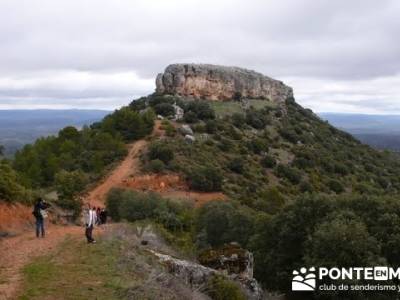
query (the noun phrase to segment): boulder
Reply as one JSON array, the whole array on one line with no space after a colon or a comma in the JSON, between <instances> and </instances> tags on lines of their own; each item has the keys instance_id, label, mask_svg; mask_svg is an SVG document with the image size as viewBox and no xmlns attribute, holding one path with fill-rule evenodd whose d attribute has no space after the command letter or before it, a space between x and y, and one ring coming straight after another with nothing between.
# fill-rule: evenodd
<instances>
[{"instance_id":1,"label":"boulder","mask_svg":"<svg viewBox=\"0 0 400 300\"><path fill-rule=\"evenodd\" d=\"M288 97L292 97L293 93L292 89L281 82L254 71L236 67L221 66L206 64L172 64L167 67L164 72L158 75L156 79L156 93L169 94L197 99L220 100L228 100L245 98L258 99L266 99L274 102L283 103Z\"/></svg>"},{"instance_id":2,"label":"boulder","mask_svg":"<svg viewBox=\"0 0 400 300\"><path fill-rule=\"evenodd\" d=\"M190 143L194 143L196 140L194 136L190 135L185 135L185 136L184 138L186 142Z\"/></svg>"},{"instance_id":3,"label":"boulder","mask_svg":"<svg viewBox=\"0 0 400 300\"><path fill-rule=\"evenodd\" d=\"M179 131L184 135L193 135L194 133L190 126L186 124L185 124L183 125L179 128Z\"/></svg>"}]
</instances>

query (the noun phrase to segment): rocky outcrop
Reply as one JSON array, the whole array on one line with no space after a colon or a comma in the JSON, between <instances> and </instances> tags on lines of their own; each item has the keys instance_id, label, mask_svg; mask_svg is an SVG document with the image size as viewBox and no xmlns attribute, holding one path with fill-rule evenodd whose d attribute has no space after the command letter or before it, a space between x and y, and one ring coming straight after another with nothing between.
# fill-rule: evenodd
<instances>
[{"instance_id":1,"label":"rocky outcrop","mask_svg":"<svg viewBox=\"0 0 400 300\"><path fill-rule=\"evenodd\" d=\"M254 260L252 253L247 250L242 248L236 243L232 243L217 249L211 249L203 251L199 256L199 261L202 265L221 271L225 271L229 274L235 274L242 278L253 278Z\"/></svg>"},{"instance_id":2,"label":"rocky outcrop","mask_svg":"<svg viewBox=\"0 0 400 300\"><path fill-rule=\"evenodd\" d=\"M236 67L219 66L207 64L172 64L167 67L164 72L158 75L156 81L156 92L164 94L170 94L197 99L220 100L228 100L244 98L261 99L265 99L276 102L284 102L286 98L293 96L292 88L288 87L280 81L270 78L254 71Z\"/></svg>"},{"instance_id":3,"label":"rocky outcrop","mask_svg":"<svg viewBox=\"0 0 400 300\"><path fill-rule=\"evenodd\" d=\"M193 288L200 288L206 286L212 276L219 275L225 276L239 284L247 299L252 300L259 300L263 299L263 291L257 281L252 277L252 273L246 273L236 274L232 272L225 272L225 270L218 270L195 263L190 261L178 259L171 256L163 254L150 250L151 253L157 257L162 264L166 267L168 272L183 281L187 285Z\"/></svg>"}]
</instances>

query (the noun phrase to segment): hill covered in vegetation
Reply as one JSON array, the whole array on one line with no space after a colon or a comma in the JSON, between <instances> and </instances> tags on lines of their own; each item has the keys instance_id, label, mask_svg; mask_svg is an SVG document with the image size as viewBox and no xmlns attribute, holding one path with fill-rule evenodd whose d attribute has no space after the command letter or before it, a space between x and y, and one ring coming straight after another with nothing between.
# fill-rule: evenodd
<instances>
[{"instance_id":1,"label":"hill covered in vegetation","mask_svg":"<svg viewBox=\"0 0 400 300\"><path fill-rule=\"evenodd\" d=\"M400 215L398 198L400 186L400 163L397 157L388 152L379 152L361 143L349 134L339 130L322 120L311 111L298 105L293 98L289 98L282 104L256 99L234 99L222 102L187 99L171 95L155 94L130 103L133 110L151 109L164 117L163 124L167 136L153 139L148 151L143 157L144 170L152 173L179 174L193 190L204 192L222 191L230 199L226 202L209 202L188 219L187 214L179 211L169 211L170 218L166 220L150 211L146 217L134 216L130 221L150 217L167 226L175 221L188 233L196 251L219 247L234 240L255 253L256 278L268 289L290 294L290 283L292 271L305 265L322 266L326 267L380 264L394 266L398 264L397 254L400 232ZM186 112L181 120L173 120L175 103ZM363 297L363 293L355 292L351 297ZM317 293L317 298L323 298L327 295ZM332 296L340 299L342 294Z\"/></svg>"},{"instance_id":2,"label":"hill covered in vegetation","mask_svg":"<svg viewBox=\"0 0 400 300\"><path fill-rule=\"evenodd\" d=\"M10 202L16 201L30 203L35 196L56 189L58 193L58 203L61 207L79 210L80 204L77 195L85 189L87 185L101 178L107 170L111 168L114 163L123 158L127 154L126 143L142 138L152 131L154 122L154 115L152 110L142 114L125 107L105 117L102 121L95 123L90 126L85 126L80 130L72 126L66 127L59 131L58 135L41 138L17 151L13 160L3 159L1 167L4 171L0 173L0 199Z\"/></svg>"},{"instance_id":3,"label":"hill covered in vegetation","mask_svg":"<svg viewBox=\"0 0 400 300\"><path fill-rule=\"evenodd\" d=\"M157 93L136 100L97 123L79 130L66 126L57 136L40 139L16 153L14 161L2 160L0 177L0 199L8 201L28 201L37 193L56 189L58 193L57 203L63 208L80 209L79 194L91 182L95 182L120 159L126 155L126 144L148 136L149 143L141 158L143 173L179 176L190 192L209 193L219 192L225 196L224 201L213 201L194 207L178 198L165 199L158 194L124 188L112 189L107 198L107 207L114 221L125 220L132 222L150 220L160 226L166 240L188 256L213 260L206 254L234 241L255 254L255 277L267 290L290 295L291 272L304 266L344 267L384 265L396 267L399 263L400 225L400 161L390 153L377 151L323 121L311 111L298 105L291 95L283 101L271 101L267 98L249 99L238 93L231 93L233 98L220 101L204 99L207 88L196 83L196 89L203 99L194 99L184 84L181 95ZM163 134L149 136L156 117L161 120ZM325 294L317 292L312 296L316 298L343 299L342 293ZM344 298L364 299L365 293L358 291ZM376 292L380 299L391 299L393 294ZM214 78L208 72L207 78Z\"/></svg>"}]
</instances>

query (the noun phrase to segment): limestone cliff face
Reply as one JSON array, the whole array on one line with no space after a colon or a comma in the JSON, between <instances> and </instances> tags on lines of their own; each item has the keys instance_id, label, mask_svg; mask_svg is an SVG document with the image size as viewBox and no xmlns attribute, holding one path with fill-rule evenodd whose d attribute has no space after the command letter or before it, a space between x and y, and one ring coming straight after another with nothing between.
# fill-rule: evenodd
<instances>
[{"instance_id":1,"label":"limestone cliff face","mask_svg":"<svg viewBox=\"0 0 400 300\"><path fill-rule=\"evenodd\" d=\"M246 98L264 98L276 102L283 102L288 97L293 96L292 88L288 87L280 81L270 78L254 71L244 69L236 67L231 67L203 64L172 64L167 67L164 72L158 75L156 81L156 92L161 93L171 94L198 99L221 100L230 100L239 96Z\"/></svg>"}]
</instances>

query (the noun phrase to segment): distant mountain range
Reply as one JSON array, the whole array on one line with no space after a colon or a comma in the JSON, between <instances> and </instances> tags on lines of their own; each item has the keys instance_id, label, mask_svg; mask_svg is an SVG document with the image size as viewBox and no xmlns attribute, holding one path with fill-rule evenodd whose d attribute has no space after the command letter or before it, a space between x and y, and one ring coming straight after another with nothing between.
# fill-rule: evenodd
<instances>
[{"instance_id":1,"label":"distant mountain range","mask_svg":"<svg viewBox=\"0 0 400 300\"><path fill-rule=\"evenodd\" d=\"M79 128L86 124L89 125L94 122L101 120L110 111L98 110L88 110L70 109L68 110L0 110L0 144L5 147L5 154L9 156L26 144L34 142L37 138L55 134L62 128L69 125L75 126Z\"/></svg>"},{"instance_id":2,"label":"distant mountain range","mask_svg":"<svg viewBox=\"0 0 400 300\"><path fill-rule=\"evenodd\" d=\"M358 114L332 113L319 113L319 116L334 126L347 132L353 135L364 143L368 144L377 149L387 149L395 151L400 151L400 115L380 115Z\"/></svg>"}]
</instances>

